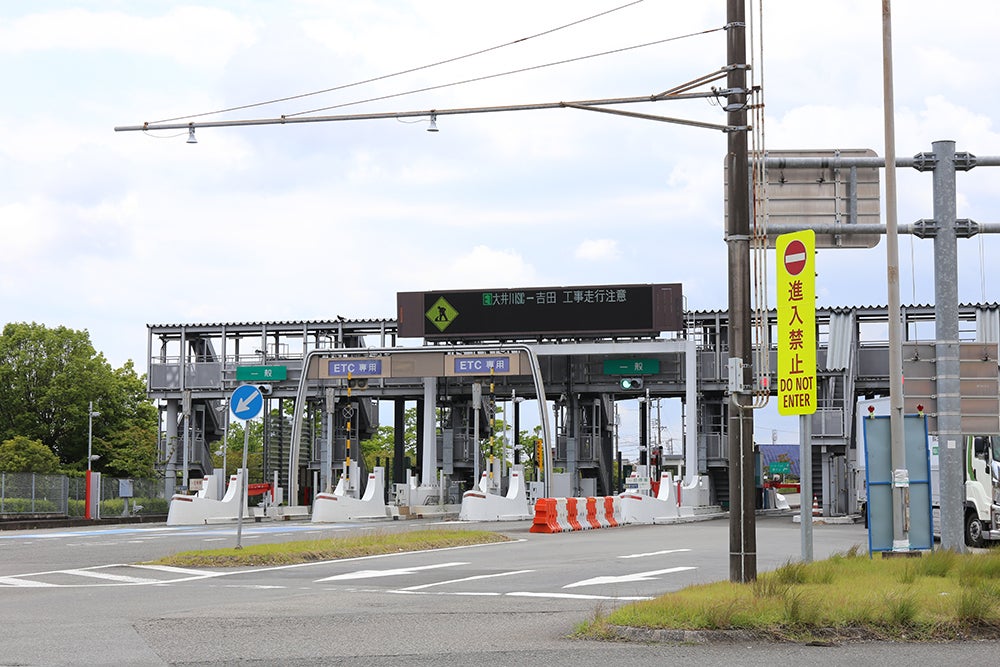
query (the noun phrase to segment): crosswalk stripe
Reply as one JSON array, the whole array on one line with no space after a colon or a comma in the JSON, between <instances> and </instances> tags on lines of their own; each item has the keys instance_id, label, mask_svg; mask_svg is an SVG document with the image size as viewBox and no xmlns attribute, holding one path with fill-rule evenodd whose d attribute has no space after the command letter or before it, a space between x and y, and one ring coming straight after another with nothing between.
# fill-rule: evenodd
<instances>
[{"instance_id":1,"label":"crosswalk stripe","mask_svg":"<svg viewBox=\"0 0 1000 667\"><path fill-rule=\"evenodd\" d=\"M51 587L55 585L31 580L21 579L14 577L0 577L0 585L23 587Z\"/></svg>"},{"instance_id":2,"label":"crosswalk stripe","mask_svg":"<svg viewBox=\"0 0 1000 667\"><path fill-rule=\"evenodd\" d=\"M160 583L155 579L134 577L123 575L119 575L95 570L73 569L61 571L62 573L125 583Z\"/></svg>"},{"instance_id":3,"label":"crosswalk stripe","mask_svg":"<svg viewBox=\"0 0 1000 667\"><path fill-rule=\"evenodd\" d=\"M186 575L202 575L211 574L203 570L188 569L171 566L144 564L137 564L130 566L133 567Z\"/></svg>"}]
</instances>

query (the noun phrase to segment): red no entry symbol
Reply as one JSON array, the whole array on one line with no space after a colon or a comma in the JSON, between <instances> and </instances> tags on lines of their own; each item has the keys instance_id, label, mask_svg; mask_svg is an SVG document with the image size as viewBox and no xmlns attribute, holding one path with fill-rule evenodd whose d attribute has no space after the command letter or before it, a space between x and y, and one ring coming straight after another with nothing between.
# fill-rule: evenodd
<instances>
[{"instance_id":1,"label":"red no entry symbol","mask_svg":"<svg viewBox=\"0 0 1000 667\"><path fill-rule=\"evenodd\" d=\"M794 239L786 246L783 259L785 268L788 274L794 276L799 274L805 268L807 257L807 252L804 244L800 240Z\"/></svg>"}]
</instances>

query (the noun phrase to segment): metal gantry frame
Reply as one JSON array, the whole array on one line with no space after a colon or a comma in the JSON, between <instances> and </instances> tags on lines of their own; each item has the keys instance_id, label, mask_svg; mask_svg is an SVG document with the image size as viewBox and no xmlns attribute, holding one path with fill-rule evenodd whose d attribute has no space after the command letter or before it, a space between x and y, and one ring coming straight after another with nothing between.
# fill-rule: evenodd
<instances>
[{"instance_id":1,"label":"metal gantry frame","mask_svg":"<svg viewBox=\"0 0 1000 667\"><path fill-rule=\"evenodd\" d=\"M296 393L292 430L292 438L288 474L289 498L298 498L298 476L304 405L308 397L310 383L319 380L308 376L313 360L323 358L389 356L396 354L484 354L493 353L498 354L514 352L524 353L529 360L530 372L539 408L539 417L542 433L544 456L544 487L546 495L549 491L552 462L551 444L552 440L546 407L545 389L536 355L531 346L524 344L509 343L493 345L431 346L408 348L389 347L369 348L343 348L310 351L303 360L303 369ZM425 447L433 451L434 447L432 442L425 442Z\"/></svg>"}]
</instances>

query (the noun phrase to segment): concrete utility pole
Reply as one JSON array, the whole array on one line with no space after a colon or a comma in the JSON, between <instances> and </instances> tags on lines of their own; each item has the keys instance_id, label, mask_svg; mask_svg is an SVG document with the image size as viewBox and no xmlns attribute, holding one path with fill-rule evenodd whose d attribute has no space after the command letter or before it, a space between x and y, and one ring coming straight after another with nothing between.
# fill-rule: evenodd
<instances>
[{"instance_id":1,"label":"concrete utility pole","mask_svg":"<svg viewBox=\"0 0 1000 667\"><path fill-rule=\"evenodd\" d=\"M748 144L747 138L746 41L745 0L727 0L727 54L728 72L727 123L730 127L726 160L728 169L726 239L728 251L729 283L728 295L729 311L729 348L731 357L744 364L739 373L743 387L747 387L752 351L750 289L750 228ZM753 406L740 403L747 398L743 391L733 391L728 420L730 527L730 581L743 583L755 580L757 571L755 521L755 496L753 454Z\"/></svg>"},{"instance_id":2,"label":"concrete utility pole","mask_svg":"<svg viewBox=\"0 0 1000 667\"><path fill-rule=\"evenodd\" d=\"M894 99L893 84L890 0L882 0L882 21L884 108L884 117L886 213L887 295L888 315L890 406L890 430L891 464L894 476L893 493L893 551L908 551L909 547L904 490L909 483L905 458L903 410L902 368L901 304L899 290L899 275L896 180L896 156L894 130Z\"/></svg>"}]
</instances>

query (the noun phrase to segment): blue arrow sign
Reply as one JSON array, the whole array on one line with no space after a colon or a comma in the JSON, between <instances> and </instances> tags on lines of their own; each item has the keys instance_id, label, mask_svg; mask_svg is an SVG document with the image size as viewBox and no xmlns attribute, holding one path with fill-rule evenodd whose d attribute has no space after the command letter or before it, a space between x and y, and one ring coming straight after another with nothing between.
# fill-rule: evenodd
<instances>
[{"instance_id":1,"label":"blue arrow sign","mask_svg":"<svg viewBox=\"0 0 1000 667\"><path fill-rule=\"evenodd\" d=\"M230 399L230 405L233 415L237 418L243 420L251 420L261 413L263 405L263 398L258 388L254 385L247 384L237 387L233 392Z\"/></svg>"}]
</instances>

